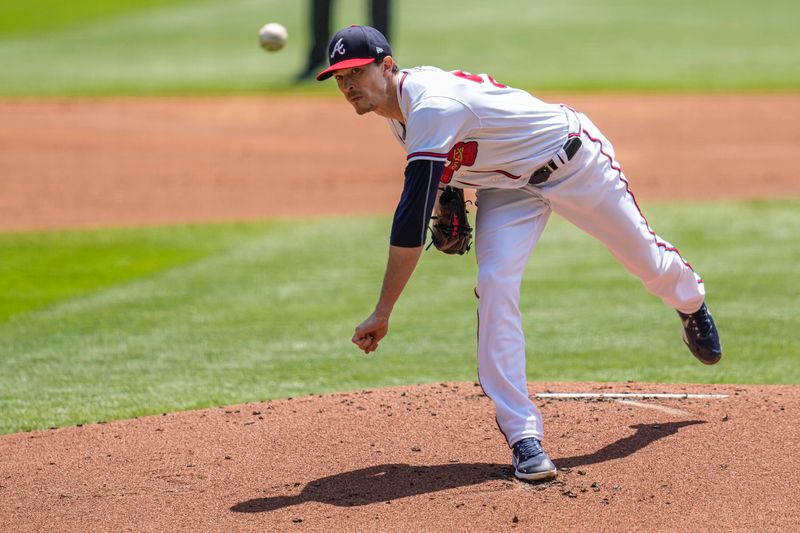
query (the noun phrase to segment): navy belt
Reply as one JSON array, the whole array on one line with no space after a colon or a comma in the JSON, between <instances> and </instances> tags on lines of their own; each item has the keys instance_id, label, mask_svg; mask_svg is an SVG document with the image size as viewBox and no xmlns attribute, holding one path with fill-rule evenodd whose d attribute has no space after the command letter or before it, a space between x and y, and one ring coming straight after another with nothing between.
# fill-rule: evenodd
<instances>
[{"instance_id":1,"label":"navy belt","mask_svg":"<svg viewBox=\"0 0 800 533\"><path fill-rule=\"evenodd\" d=\"M528 183L532 185L537 185L546 182L552 173L565 163L567 162L562 160L560 166L554 159L550 159L546 164L535 171L531 176ZM582 142L580 138L576 136L569 139L563 146L563 150L567 157L567 161L571 160L575 154L582 145Z\"/></svg>"}]
</instances>

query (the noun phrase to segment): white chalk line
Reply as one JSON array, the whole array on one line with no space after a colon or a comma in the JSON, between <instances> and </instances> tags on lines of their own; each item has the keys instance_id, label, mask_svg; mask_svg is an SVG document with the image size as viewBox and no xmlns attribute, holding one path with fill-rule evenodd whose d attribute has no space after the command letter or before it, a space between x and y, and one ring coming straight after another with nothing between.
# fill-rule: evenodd
<instances>
[{"instance_id":1,"label":"white chalk line","mask_svg":"<svg viewBox=\"0 0 800 533\"><path fill-rule=\"evenodd\" d=\"M632 398L643 399L721 399L729 397L725 394L703 394L681 393L587 393L565 392L545 392L535 394L536 398L567 399L628 399Z\"/></svg>"},{"instance_id":2,"label":"white chalk line","mask_svg":"<svg viewBox=\"0 0 800 533\"><path fill-rule=\"evenodd\" d=\"M681 417L692 416L696 416L692 413L684 410L669 407L658 404L651 404L639 402L631 400L619 399L614 400L614 401L621 404L654 410Z\"/></svg>"},{"instance_id":3,"label":"white chalk line","mask_svg":"<svg viewBox=\"0 0 800 533\"><path fill-rule=\"evenodd\" d=\"M721 394L670 393L586 393L564 392L555 392L553 393L537 393L535 397L545 399L588 399L611 400L626 405L641 408L655 410L675 416L684 417L695 415L691 412L658 404L644 403L640 401L634 401L634 399L642 400L651 399L724 399L729 395Z\"/></svg>"}]
</instances>

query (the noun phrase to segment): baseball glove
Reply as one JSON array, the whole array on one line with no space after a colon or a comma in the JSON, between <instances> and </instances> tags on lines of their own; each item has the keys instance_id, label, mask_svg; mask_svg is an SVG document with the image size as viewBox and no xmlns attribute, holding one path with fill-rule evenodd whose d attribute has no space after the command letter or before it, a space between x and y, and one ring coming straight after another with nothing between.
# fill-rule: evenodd
<instances>
[{"instance_id":1,"label":"baseball glove","mask_svg":"<svg viewBox=\"0 0 800 533\"><path fill-rule=\"evenodd\" d=\"M462 255L470 250L472 243L472 229L469 224L463 190L448 186L441 189L438 204L438 215L432 217L431 233L432 239L428 247L432 244L440 251L447 254L455 254Z\"/></svg>"}]
</instances>

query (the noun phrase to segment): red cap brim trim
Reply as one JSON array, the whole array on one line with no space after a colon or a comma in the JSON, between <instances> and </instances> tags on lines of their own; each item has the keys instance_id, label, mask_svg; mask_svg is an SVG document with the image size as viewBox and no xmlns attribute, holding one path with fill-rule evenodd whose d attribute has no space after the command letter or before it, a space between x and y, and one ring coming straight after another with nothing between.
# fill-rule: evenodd
<instances>
[{"instance_id":1,"label":"red cap brim trim","mask_svg":"<svg viewBox=\"0 0 800 533\"><path fill-rule=\"evenodd\" d=\"M316 77L317 81L322 81L327 79L332 76L334 71L348 68L352 68L367 65L375 61L375 58L354 58L335 63L322 72Z\"/></svg>"}]
</instances>

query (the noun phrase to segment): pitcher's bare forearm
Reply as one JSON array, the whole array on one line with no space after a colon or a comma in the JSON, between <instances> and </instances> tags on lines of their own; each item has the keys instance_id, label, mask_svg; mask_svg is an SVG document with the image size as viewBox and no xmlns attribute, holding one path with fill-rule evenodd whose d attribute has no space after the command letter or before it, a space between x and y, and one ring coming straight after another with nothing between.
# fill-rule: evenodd
<instances>
[{"instance_id":1,"label":"pitcher's bare forearm","mask_svg":"<svg viewBox=\"0 0 800 533\"><path fill-rule=\"evenodd\" d=\"M379 300L372 314L356 328L352 341L367 354L377 349L379 341L387 334L389 318L395 305L417 265L422 252L422 246L410 248L390 246L387 265Z\"/></svg>"},{"instance_id":2,"label":"pitcher's bare forearm","mask_svg":"<svg viewBox=\"0 0 800 533\"><path fill-rule=\"evenodd\" d=\"M389 255L381 292L373 313L361 324L357 327L352 341L367 354L377 349L378 343L387 333L389 318L395 305L417 265L423 249L428 224L437 194L438 183L445 164L441 161L423 160L409 162L405 170L403 190L395 212L390 237Z\"/></svg>"},{"instance_id":3,"label":"pitcher's bare forearm","mask_svg":"<svg viewBox=\"0 0 800 533\"><path fill-rule=\"evenodd\" d=\"M375 309L376 315L388 318L417 265L419 261L423 248L422 246L409 248L390 246L387 266L379 299Z\"/></svg>"}]
</instances>

